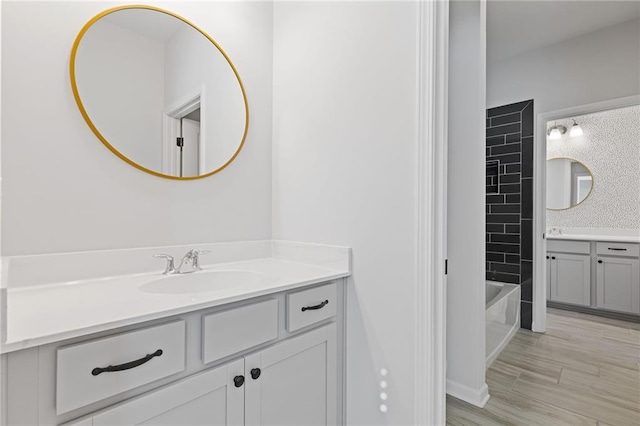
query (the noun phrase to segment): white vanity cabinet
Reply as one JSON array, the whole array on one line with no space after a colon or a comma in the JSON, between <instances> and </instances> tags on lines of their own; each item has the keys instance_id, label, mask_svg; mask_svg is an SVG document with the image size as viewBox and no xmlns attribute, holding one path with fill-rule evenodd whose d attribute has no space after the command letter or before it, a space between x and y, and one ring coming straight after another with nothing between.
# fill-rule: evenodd
<instances>
[{"instance_id":1,"label":"white vanity cabinet","mask_svg":"<svg viewBox=\"0 0 640 426\"><path fill-rule=\"evenodd\" d=\"M640 315L640 244L634 243L598 241L582 241L549 239L547 243L547 297L550 302L582 306L592 309Z\"/></svg>"},{"instance_id":2,"label":"white vanity cabinet","mask_svg":"<svg viewBox=\"0 0 640 426\"><path fill-rule=\"evenodd\" d=\"M640 261L638 257L638 245L625 244L597 243L597 277L596 281L597 297L597 307L610 310L640 314Z\"/></svg>"},{"instance_id":3,"label":"white vanity cabinet","mask_svg":"<svg viewBox=\"0 0 640 426\"><path fill-rule=\"evenodd\" d=\"M246 375L247 379L245 393L245 425L327 425L336 423L336 358L329 355L335 353L336 337L335 323L278 344L245 358Z\"/></svg>"},{"instance_id":4,"label":"white vanity cabinet","mask_svg":"<svg viewBox=\"0 0 640 426\"><path fill-rule=\"evenodd\" d=\"M550 258L550 269L549 273L550 277L550 300L566 303L589 306L590 302L590 255L557 253L551 252L548 254Z\"/></svg>"},{"instance_id":5,"label":"white vanity cabinet","mask_svg":"<svg viewBox=\"0 0 640 426\"><path fill-rule=\"evenodd\" d=\"M182 314L105 333L6 354L8 379L5 383L8 397L4 425L54 425L77 426L145 425L217 426L222 425L341 425L342 388L340 384L343 358L344 280L339 280Z\"/></svg>"},{"instance_id":6,"label":"white vanity cabinet","mask_svg":"<svg viewBox=\"0 0 640 426\"><path fill-rule=\"evenodd\" d=\"M548 241L547 259L548 299L557 302L589 306L591 301L590 292L590 242L578 241Z\"/></svg>"},{"instance_id":7,"label":"white vanity cabinet","mask_svg":"<svg viewBox=\"0 0 640 426\"><path fill-rule=\"evenodd\" d=\"M201 373L107 409L88 418L66 424L65 426L126 426L130 425L203 426L208 425L215 426L232 425L239 426L244 424L244 388L235 385L234 378L243 376L244 370L244 360L238 360L229 364Z\"/></svg>"},{"instance_id":8,"label":"white vanity cabinet","mask_svg":"<svg viewBox=\"0 0 640 426\"><path fill-rule=\"evenodd\" d=\"M336 423L337 387L336 324L329 324L299 336L293 337L259 352L245 356L223 366L206 371L104 410L88 418L66 424L65 426L124 426L128 425L197 426L286 425L332 425Z\"/></svg>"}]
</instances>

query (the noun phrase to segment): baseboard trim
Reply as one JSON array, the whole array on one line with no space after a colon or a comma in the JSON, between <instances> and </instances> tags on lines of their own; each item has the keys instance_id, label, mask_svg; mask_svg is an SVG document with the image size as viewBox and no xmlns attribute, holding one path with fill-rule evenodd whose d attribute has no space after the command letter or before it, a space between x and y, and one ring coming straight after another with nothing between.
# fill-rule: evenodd
<instances>
[{"instance_id":1,"label":"baseboard trim","mask_svg":"<svg viewBox=\"0 0 640 426\"><path fill-rule=\"evenodd\" d=\"M638 323L640 323L640 316L634 314L604 310L597 308L586 307L551 301L547 301L547 307L571 311L599 316L614 319Z\"/></svg>"},{"instance_id":2,"label":"baseboard trim","mask_svg":"<svg viewBox=\"0 0 640 426\"><path fill-rule=\"evenodd\" d=\"M484 408L490 397L488 387L486 383L483 384L480 389L474 389L448 379L447 382L447 394L463 401L471 404L480 408Z\"/></svg>"}]
</instances>

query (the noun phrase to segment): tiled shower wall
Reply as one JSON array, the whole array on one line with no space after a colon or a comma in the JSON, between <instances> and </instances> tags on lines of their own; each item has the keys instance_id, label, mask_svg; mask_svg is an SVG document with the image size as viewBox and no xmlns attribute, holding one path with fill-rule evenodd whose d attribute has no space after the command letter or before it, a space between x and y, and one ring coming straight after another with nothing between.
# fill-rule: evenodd
<instances>
[{"instance_id":1,"label":"tiled shower wall","mask_svg":"<svg viewBox=\"0 0 640 426\"><path fill-rule=\"evenodd\" d=\"M532 228L533 204L533 100L487 109L486 130L487 189L486 202L486 280L497 281L521 285L521 324L523 328L531 329L532 313L532 263L533 241ZM491 172L495 161L499 161L497 183Z\"/></svg>"}]
</instances>

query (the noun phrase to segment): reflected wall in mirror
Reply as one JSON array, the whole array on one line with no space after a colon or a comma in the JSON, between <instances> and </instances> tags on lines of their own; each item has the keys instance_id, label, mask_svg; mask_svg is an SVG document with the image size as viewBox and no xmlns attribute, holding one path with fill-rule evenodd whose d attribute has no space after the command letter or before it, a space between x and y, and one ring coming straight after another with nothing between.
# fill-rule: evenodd
<instances>
[{"instance_id":1,"label":"reflected wall in mirror","mask_svg":"<svg viewBox=\"0 0 640 426\"><path fill-rule=\"evenodd\" d=\"M248 108L245 91L237 70L221 47L208 35L185 19L171 12L153 7L136 5L118 7L104 11L89 21L79 33L73 46L70 65L71 84L78 107L92 131L111 151L130 164L148 173L171 179L196 179L211 175L221 170L234 160L243 146L248 127Z\"/></svg>"},{"instance_id":2,"label":"reflected wall in mirror","mask_svg":"<svg viewBox=\"0 0 640 426\"><path fill-rule=\"evenodd\" d=\"M547 177L546 175L547 187L546 195L547 201L547 208L551 210L561 210L573 207L583 202L590 195L593 185L593 175L587 166L577 160L570 158L551 158L547 160Z\"/></svg>"}]
</instances>

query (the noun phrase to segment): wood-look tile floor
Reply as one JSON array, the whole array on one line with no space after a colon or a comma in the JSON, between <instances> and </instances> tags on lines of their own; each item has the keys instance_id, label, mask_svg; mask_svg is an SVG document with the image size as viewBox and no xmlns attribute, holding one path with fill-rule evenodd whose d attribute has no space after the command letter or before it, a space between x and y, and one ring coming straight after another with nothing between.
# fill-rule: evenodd
<instances>
[{"instance_id":1,"label":"wood-look tile floor","mask_svg":"<svg viewBox=\"0 0 640 426\"><path fill-rule=\"evenodd\" d=\"M546 334L540 334L521 329L513 338L488 370L486 378L491 397L483 410L447 395L447 425L562 425L640 426L640 324L609 319L595 316L548 308Z\"/></svg>"}]
</instances>

